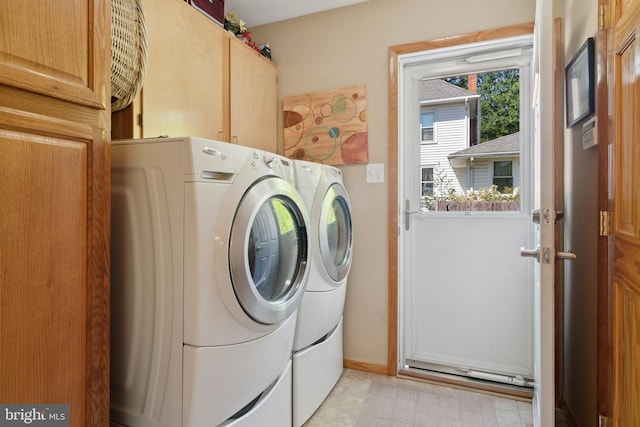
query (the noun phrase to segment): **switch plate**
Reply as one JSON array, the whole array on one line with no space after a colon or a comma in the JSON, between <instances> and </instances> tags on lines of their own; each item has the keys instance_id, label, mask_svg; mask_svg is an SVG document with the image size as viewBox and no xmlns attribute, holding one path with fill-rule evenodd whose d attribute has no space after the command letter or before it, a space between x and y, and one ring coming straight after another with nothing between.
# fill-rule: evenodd
<instances>
[{"instance_id":1,"label":"switch plate","mask_svg":"<svg viewBox=\"0 0 640 427\"><path fill-rule=\"evenodd\" d=\"M384 183L384 164L367 164L366 169L366 183Z\"/></svg>"}]
</instances>

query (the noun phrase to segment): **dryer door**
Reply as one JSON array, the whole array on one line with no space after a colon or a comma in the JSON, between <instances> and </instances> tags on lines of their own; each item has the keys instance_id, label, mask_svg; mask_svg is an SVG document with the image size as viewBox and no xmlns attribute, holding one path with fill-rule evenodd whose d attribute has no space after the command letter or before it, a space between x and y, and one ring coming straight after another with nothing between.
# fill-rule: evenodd
<instances>
[{"instance_id":1,"label":"dryer door","mask_svg":"<svg viewBox=\"0 0 640 427\"><path fill-rule=\"evenodd\" d=\"M352 250L352 228L350 206L345 188L340 183L333 183L326 191L321 208L318 234L321 258L324 269L330 278L338 284L346 278L351 266Z\"/></svg>"},{"instance_id":2,"label":"dryer door","mask_svg":"<svg viewBox=\"0 0 640 427\"><path fill-rule=\"evenodd\" d=\"M276 177L269 177L254 184L245 194L240 202L231 229L229 252L229 263L233 288L239 302L246 314L256 321L265 324L276 324L288 318L297 308L304 291L308 274L308 218L302 200L297 192L288 182Z\"/></svg>"}]
</instances>

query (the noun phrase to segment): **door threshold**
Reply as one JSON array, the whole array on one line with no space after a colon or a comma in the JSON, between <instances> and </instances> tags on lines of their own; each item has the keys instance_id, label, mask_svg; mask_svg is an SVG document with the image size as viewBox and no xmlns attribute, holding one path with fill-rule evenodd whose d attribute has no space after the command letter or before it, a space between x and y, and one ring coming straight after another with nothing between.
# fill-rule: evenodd
<instances>
[{"instance_id":1,"label":"door threshold","mask_svg":"<svg viewBox=\"0 0 640 427\"><path fill-rule=\"evenodd\" d=\"M506 397L531 403L533 396L533 389L520 387L507 384L497 383L489 381L426 370L413 368L408 367L399 371L396 377L433 383L466 390L473 391L500 397Z\"/></svg>"}]
</instances>

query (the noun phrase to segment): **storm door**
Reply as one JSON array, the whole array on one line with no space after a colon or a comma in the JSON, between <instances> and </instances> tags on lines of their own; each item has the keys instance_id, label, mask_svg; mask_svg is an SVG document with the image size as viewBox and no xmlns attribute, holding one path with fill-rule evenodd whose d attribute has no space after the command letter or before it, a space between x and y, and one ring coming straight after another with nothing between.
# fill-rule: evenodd
<instances>
[{"instance_id":1,"label":"storm door","mask_svg":"<svg viewBox=\"0 0 640 427\"><path fill-rule=\"evenodd\" d=\"M399 239L400 368L528 387L533 385L533 272L531 264L520 257L520 247L529 247L533 237L530 216L533 188L532 180L531 71L532 36L523 36L425 52L400 58L401 117L399 153L399 199L401 203Z\"/></svg>"}]
</instances>

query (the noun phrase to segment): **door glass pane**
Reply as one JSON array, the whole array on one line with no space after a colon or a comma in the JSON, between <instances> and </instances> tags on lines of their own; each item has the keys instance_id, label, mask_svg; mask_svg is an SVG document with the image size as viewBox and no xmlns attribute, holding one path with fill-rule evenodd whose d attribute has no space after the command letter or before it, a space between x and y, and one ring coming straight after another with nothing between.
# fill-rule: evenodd
<instances>
[{"instance_id":1,"label":"door glass pane","mask_svg":"<svg viewBox=\"0 0 640 427\"><path fill-rule=\"evenodd\" d=\"M421 124L419 161L421 165L421 194L420 206L427 211L501 211L520 211L520 189L521 185L520 162L523 142L520 131L520 68L474 72L470 74L423 80L419 82ZM434 128L438 128L437 144L422 144ZM425 164L434 166L428 169Z\"/></svg>"},{"instance_id":2,"label":"door glass pane","mask_svg":"<svg viewBox=\"0 0 640 427\"><path fill-rule=\"evenodd\" d=\"M251 227L249 239L248 252L249 269L255 286L262 297L267 301L274 302L291 297L293 286L298 282L297 278L300 273L300 243L306 240L300 236L297 218L298 216L295 205L287 199L276 197L272 197L261 206Z\"/></svg>"}]
</instances>

